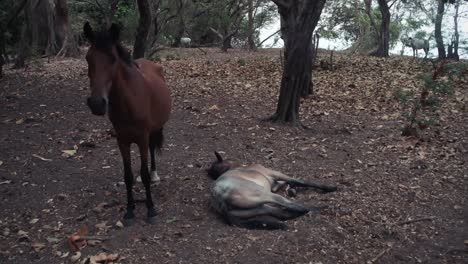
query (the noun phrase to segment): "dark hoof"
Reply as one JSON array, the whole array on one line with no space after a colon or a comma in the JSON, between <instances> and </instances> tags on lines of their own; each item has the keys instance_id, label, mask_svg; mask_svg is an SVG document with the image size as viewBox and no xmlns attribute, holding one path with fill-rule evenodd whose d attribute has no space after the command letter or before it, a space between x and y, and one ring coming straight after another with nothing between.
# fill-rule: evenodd
<instances>
[{"instance_id":1,"label":"dark hoof","mask_svg":"<svg viewBox=\"0 0 468 264\"><path fill-rule=\"evenodd\" d=\"M151 225L152 225L156 224L157 220L157 217L155 216L149 217L148 215L147 219L147 223Z\"/></svg>"},{"instance_id":2,"label":"dark hoof","mask_svg":"<svg viewBox=\"0 0 468 264\"><path fill-rule=\"evenodd\" d=\"M132 226L134 224L135 220L135 218L124 218L123 221L124 226L127 227Z\"/></svg>"},{"instance_id":3,"label":"dark hoof","mask_svg":"<svg viewBox=\"0 0 468 264\"><path fill-rule=\"evenodd\" d=\"M156 222L157 213L155 209L153 208L155 207L152 207L148 209L147 218L147 222L150 224L155 224Z\"/></svg>"}]
</instances>

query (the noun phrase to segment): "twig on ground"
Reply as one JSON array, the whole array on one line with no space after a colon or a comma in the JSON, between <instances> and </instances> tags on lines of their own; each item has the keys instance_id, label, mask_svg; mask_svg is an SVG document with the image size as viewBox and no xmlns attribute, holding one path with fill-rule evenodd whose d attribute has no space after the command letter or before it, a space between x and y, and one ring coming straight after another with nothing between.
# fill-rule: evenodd
<instances>
[{"instance_id":1,"label":"twig on ground","mask_svg":"<svg viewBox=\"0 0 468 264\"><path fill-rule=\"evenodd\" d=\"M110 237L106 236L89 236L83 235L85 236L78 236L80 237L76 240L92 240L105 241L110 239Z\"/></svg>"},{"instance_id":2,"label":"twig on ground","mask_svg":"<svg viewBox=\"0 0 468 264\"><path fill-rule=\"evenodd\" d=\"M434 219L436 217L425 217L421 218L418 218L410 220L399 222L394 225L402 225L409 224L422 221L430 221Z\"/></svg>"},{"instance_id":3,"label":"twig on ground","mask_svg":"<svg viewBox=\"0 0 468 264\"><path fill-rule=\"evenodd\" d=\"M376 262L385 254L390 251L392 247L390 247L384 250L371 260L367 261L367 264L371 264Z\"/></svg>"}]
</instances>

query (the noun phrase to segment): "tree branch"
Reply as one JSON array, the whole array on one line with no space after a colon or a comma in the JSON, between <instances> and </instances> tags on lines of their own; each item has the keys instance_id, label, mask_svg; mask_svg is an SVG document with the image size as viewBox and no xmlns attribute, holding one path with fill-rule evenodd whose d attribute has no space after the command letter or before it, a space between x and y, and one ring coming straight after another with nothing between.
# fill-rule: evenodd
<instances>
[{"instance_id":1,"label":"tree branch","mask_svg":"<svg viewBox=\"0 0 468 264\"><path fill-rule=\"evenodd\" d=\"M261 47L263 43L272 37L280 32L281 31L280 29L270 35L258 44L257 47Z\"/></svg>"},{"instance_id":2,"label":"tree branch","mask_svg":"<svg viewBox=\"0 0 468 264\"><path fill-rule=\"evenodd\" d=\"M272 0L272 2L274 2L278 7L279 8L289 9L291 5L291 3L287 1L283 0Z\"/></svg>"}]
</instances>

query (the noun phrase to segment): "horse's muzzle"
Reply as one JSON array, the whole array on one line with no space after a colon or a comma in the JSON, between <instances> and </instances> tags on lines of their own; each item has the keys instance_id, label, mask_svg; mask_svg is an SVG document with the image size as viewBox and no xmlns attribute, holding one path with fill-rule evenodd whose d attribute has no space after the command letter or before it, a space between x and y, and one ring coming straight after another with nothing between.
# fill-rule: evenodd
<instances>
[{"instance_id":1,"label":"horse's muzzle","mask_svg":"<svg viewBox=\"0 0 468 264\"><path fill-rule=\"evenodd\" d=\"M94 97L89 97L87 100L87 104L93 114L96 115L101 116L105 114L107 109L107 101L102 97L98 97L92 96Z\"/></svg>"}]
</instances>

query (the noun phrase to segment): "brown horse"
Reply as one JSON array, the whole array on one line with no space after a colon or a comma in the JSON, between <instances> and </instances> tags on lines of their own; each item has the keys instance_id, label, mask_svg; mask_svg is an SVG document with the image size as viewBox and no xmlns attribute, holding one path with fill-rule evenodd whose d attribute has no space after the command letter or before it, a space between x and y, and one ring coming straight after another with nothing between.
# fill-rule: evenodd
<instances>
[{"instance_id":1,"label":"brown horse","mask_svg":"<svg viewBox=\"0 0 468 264\"><path fill-rule=\"evenodd\" d=\"M333 192L337 190L337 186L330 186L303 180L292 178L278 171L272 170L259 164L254 164L244 167L238 165L234 162L228 160L224 160L219 153L215 152L217 159L207 171L209 176L215 180L211 192L211 203L214 209L226 219L229 224L249 228L256 228L283 229L287 227L282 221L293 219L303 215L311 211L319 211L324 207L314 207L306 206L283 197L275 193L284 186L289 185L289 187L303 187L314 188L324 192Z\"/></svg>"},{"instance_id":2,"label":"brown horse","mask_svg":"<svg viewBox=\"0 0 468 264\"><path fill-rule=\"evenodd\" d=\"M155 168L155 149L161 150L163 140L163 126L168 121L171 109L171 103L170 92L167 87L163 75L163 70L161 66L145 59L132 60L127 50L120 45L119 40L120 28L113 23L108 31L94 32L88 22L84 26L84 35L89 41L91 45L86 55L88 66L88 75L90 80L91 96L87 99L87 103L93 114L101 116L108 113L110 119L116 132L118 145L123 159L124 169L124 176L127 193L127 211L124 216L125 225L133 224L135 203L132 192L133 178L131 163L130 144L137 143L141 159L141 178L146 191L146 204L148 211L148 222L154 224L156 215L150 189L150 178L154 180L158 177ZM148 148L151 156L151 177L148 168Z\"/></svg>"}]
</instances>

